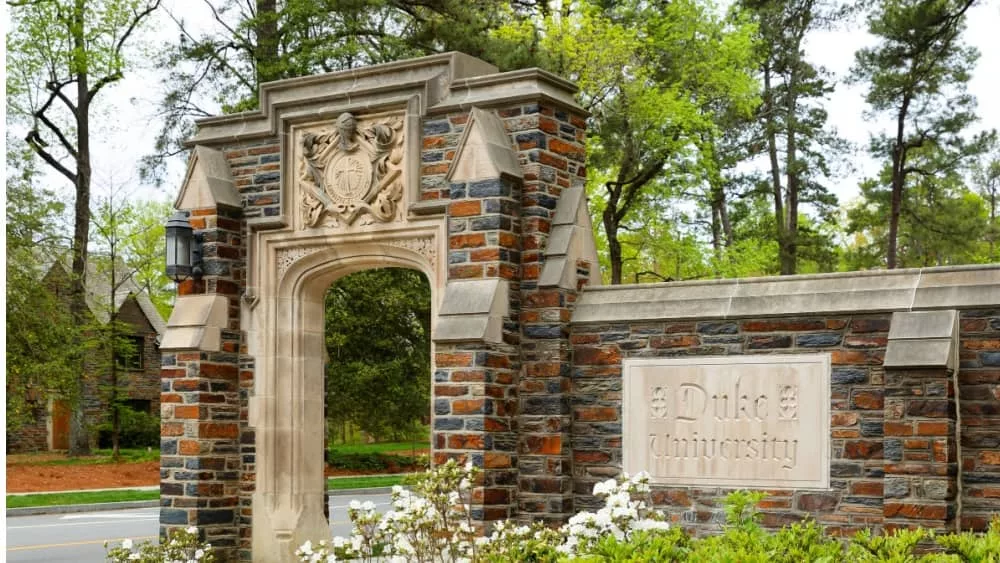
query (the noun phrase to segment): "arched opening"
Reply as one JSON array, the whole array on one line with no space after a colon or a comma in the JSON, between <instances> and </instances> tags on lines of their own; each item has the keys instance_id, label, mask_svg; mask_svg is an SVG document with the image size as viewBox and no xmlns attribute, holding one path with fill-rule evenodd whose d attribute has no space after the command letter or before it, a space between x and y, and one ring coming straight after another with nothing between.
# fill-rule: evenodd
<instances>
[{"instance_id":1,"label":"arched opening","mask_svg":"<svg viewBox=\"0 0 1000 563\"><path fill-rule=\"evenodd\" d=\"M352 473L391 473L417 469L419 456L428 452L430 446L429 427L431 382L430 367L431 287L426 277L419 271L396 267L360 271L335 280L325 294L325 329L324 348L326 407L325 413L326 431L325 445L328 475L348 475Z\"/></svg>"},{"instance_id":2,"label":"arched opening","mask_svg":"<svg viewBox=\"0 0 1000 563\"><path fill-rule=\"evenodd\" d=\"M304 541L327 537L330 528L324 515L326 482L324 473L326 378L326 296L331 285L358 272L387 268L410 270L426 280L430 313L428 325L432 332L439 301L442 274L438 269L435 235L413 236L407 239L393 238L342 245L315 239L310 244L260 249L277 268L260 272L269 278L261 283L274 288L273 292L262 292L252 314L249 336L256 373L249 423L255 428L256 482L252 500L254 560L285 561ZM433 366L429 364L425 377L429 387Z\"/></svg>"}]
</instances>

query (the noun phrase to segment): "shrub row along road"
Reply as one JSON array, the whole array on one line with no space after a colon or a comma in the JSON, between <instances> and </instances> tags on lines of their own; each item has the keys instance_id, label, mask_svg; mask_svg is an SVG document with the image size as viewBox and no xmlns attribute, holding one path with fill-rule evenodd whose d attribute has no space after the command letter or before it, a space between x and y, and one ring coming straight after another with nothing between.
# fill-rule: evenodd
<instances>
[{"instance_id":1,"label":"shrub row along road","mask_svg":"<svg viewBox=\"0 0 1000 563\"><path fill-rule=\"evenodd\" d=\"M6 561L13 563L41 562L50 563L62 563L99 562L104 561L104 541L114 543L129 538L136 542L154 539L158 532L158 518L159 508L117 511L13 517L7 519L7 536ZM329 497L332 535L348 536L352 530L346 513L349 500L370 501L375 503L379 512L383 513L389 508L389 494L337 496Z\"/></svg>"}]
</instances>

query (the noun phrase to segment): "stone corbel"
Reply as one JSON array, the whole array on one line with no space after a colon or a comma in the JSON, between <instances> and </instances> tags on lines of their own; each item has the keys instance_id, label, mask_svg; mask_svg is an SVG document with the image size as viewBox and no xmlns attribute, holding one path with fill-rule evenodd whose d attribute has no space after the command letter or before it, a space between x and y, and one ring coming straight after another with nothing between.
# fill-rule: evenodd
<instances>
[{"instance_id":1,"label":"stone corbel","mask_svg":"<svg viewBox=\"0 0 1000 563\"><path fill-rule=\"evenodd\" d=\"M564 189L560 196L545 252L545 261L539 280L539 287L559 287L572 290L577 289L577 260L581 259L591 262L590 277L588 281L590 286L598 286L601 282L596 250L593 240L591 219L587 207L586 195L582 186Z\"/></svg>"},{"instance_id":2,"label":"stone corbel","mask_svg":"<svg viewBox=\"0 0 1000 563\"><path fill-rule=\"evenodd\" d=\"M887 347L883 366L887 368L942 368L950 370L956 369L958 364L958 311L950 310L907 312L897 312L892 315Z\"/></svg>"},{"instance_id":3,"label":"stone corbel","mask_svg":"<svg viewBox=\"0 0 1000 563\"><path fill-rule=\"evenodd\" d=\"M175 209L184 210L215 208L223 206L237 209L241 208L241 201L233 181L230 167L222 151L199 145L193 148L185 179L174 205Z\"/></svg>"},{"instance_id":4,"label":"stone corbel","mask_svg":"<svg viewBox=\"0 0 1000 563\"><path fill-rule=\"evenodd\" d=\"M503 318L509 315L508 281L499 279L487 279L485 280L464 280L448 282L434 333L434 341L440 342L483 341L497 343L502 342L503 328Z\"/></svg>"},{"instance_id":5,"label":"stone corbel","mask_svg":"<svg viewBox=\"0 0 1000 563\"><path fill-rule=\"evenodd\" d=\"M167 327L160 348L164 352L197 350L201 351L216 352L221 350L221 331L228 326L228 298L220 295L190 295L177 297L173 311L167 323Z\"/></svg>"}]
</instances>

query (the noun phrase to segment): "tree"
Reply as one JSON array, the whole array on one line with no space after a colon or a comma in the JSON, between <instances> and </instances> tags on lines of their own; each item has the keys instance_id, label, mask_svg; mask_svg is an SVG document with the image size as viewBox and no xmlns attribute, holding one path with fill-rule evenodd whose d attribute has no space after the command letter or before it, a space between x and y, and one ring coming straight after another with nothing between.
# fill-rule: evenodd
<instances>
[{"instance_id":1,"label":"tree","mask_svg":"<svg viewBox=\"0 0 1000 563\"><path fill-rule=\"evenodd\" d=\"M147 246L152 232L159 242L163 240L163 204L133 204L122 198L120 190L113 190L111 194L100 202L92 215L93 237L97 253L91 257L93 265L90 271L105 283L90 283L95 288L102 288L104 294L95 296L94 305L98 310L94 320L88 327L84 345L95 353L90 356L95 359L90 367L98 374L108 373L107 383L97 386L107 401L111 426L112 458L119 459L122 412L127 395L122 392L129 385L122 372L140 352L133 339L134 327L118 317L125 297L139 288L136 279L140 274L148 275L155 267L162 271L163 258L158 245L151 252ZM149 222L150 217L158 218L156 222Z\"/></svg>"},{"instance_id":2,"label":"tree","mask_svg":"<svg viewBox=\"0 0 1000 563\"><path fill-rule=\"evenodd\" d=\"M88 251L92 170L91 145L91 113L99 96L107 87L123 78L126 67L126 47L138 28L159 5L159 0L42 0L36 1L10 2L12 25L8 37L8 70L9 112L29 128L24 140L44 162L73 185L75 192L72 246L71 312L78 325L85 325L87 313L84 284ZM71 421L70 455L89 454L89 439L85 430L83 408L78 400Z\"/></svg>"},{"instance_id":3,"label":"tree","mask_svg":"<svg viewBox=\"0 0 1000 563\"><path fill-rule=\"evenodd\" d=\"M430 401L430 290L428 282L419 272L395 268L358 272L336 281L326 294L327 414L334 427L350 422L376 437L390 436L398 438L410 433L421 418L428 414Z\"/></svg>"},{"instance_id":4,"label":"tree","mask_svg":"<svg viewBox=\"0 0 1000 563\"><path fill-rule=\"evenodd\" d=\"M981 196L968 188L961 170L952 169L945 173L927 176L919 175L910 180L899 206L897 265L903 267L926 267L981 262L988 254L987 234L990 226L987 204ZM886 218L892 206L891 179L892 165L885 165L880 178L862 183L862 201L848 211L848 232L858 236L848 252L848 263L851 269L879 267L887 253ZM948 169L938 161L953 158L948 150L939 150L932 145L925 145L921 148L909 150L908 159L911 166L939 170Z\"/></svg>"},{"instance_id":5,"label":"tree","mask_svg":"<svg viewBox=\"0 0 1000 563\"><path fill-rule=\"evenodd\" d=\"M968 157L982 151L983 137L968 142L962 134L975 119L975 99L964 90L978 55L975 49L963 45L961 41L966 12L975 0L881 0L868 18L869 31L880 40L878 45L857 51L851 80L869 83L866 99L873 114L892 115L895 130L872 138L870 150L873 156L887 161L887 172L878 179L889 185L888 228L885 250L885 266L890 269L898 267L900 229L906 192L914 187L913 177L922 182L949 174L960 167Z\"/></svg>"},{"instance_id":6,"label":"tree","mask_svg":"<svg viewBox=\"0 0 1000 563\"><path fill-rule=\"evenodd\" d=\"M988 246L988 252L986 258L988 262L996 262L998 258L996 245L1000 235L1000 225L997 220L998 208L1000 201L1000 146L996 132L993 131L990 140L990 147L978 161L974 163L972 173L972 181L974 186L987 205L988 213L988 225L986 235Z\"/></svg>"},{"instance_id":7,"label":"tree","mask_svg":"<svg viewBox=\"0 0 1000 563\"><path fill-rule=\"evenodd\" d=\"M8 433L16 431L21 425L34 421L35 414L43 412L50 398L68 399L75 390L74 379L77 373L73 360L76 351L73 345L78 339L77 327L59 294L61 287L52 287L42 283L54 257L60 256L65 248L66 239L61 218L64 206L52 191L36 189L33 184L36 172L30 153L14 150L15 142L8 138L7 167L6 244L6 426Z\"/></svg>"},{"instance_id":8,"label":"tree","mask_svg":"<svg viewBox=\"0 0 1000 563\"><path fill-rule=\"evenodd\" d=\"M623 282L625 254L620 233L644 229L638 218L640 208L662 206L675 195L686 173L671 176L670 171L697 160L700 134L715 127L713 115L722 108L749 115L756 96L756 83L752 75L750 26L738 19L728 21L714 14L711 4L692 0L653 5L635 1L616 3L584 2L563 5L564 11L535 19L532 26L520 20L499 32L509 43L538 47L538 63L579 83L581 104L592 113L588 149L589 184L606 238L612 284Z\"/></svg>"},{"instance_id":9,"label":"tree","mask_svg":"<svg viewBox=\"0 0 1000 563\"><path fill-rule=\"evenodd\" d=\"M821 0L744 0L740 4L757 25L759 71L763 83L762 102L757 111L760 138L750 141L765 148L769 178L761 183L767 185L773 207L776 240L779 246L780 274L795 274L798 268L800 203L812 203L827 209L836 207L836 200L821 182L831 176L830 158L845 150L845 143L827 128L827 113L821 101L833 91L833 84L824 70L804 59L804 42L808 33L828 25L839 17L839 9L835 4Z\"/></svg>"},{"instance_id":10,"label":"tree","mask_svg":"<svg viewBox=\"0 0 1000 563\"><path fill-rule=\"evenodd\" d=\"M172 70L164 83L168 91L162 105L164 126L157 139L156 153L145 159L145 174L157 179L165 158L185 150L180 143L193 133L192 118L209 116L219 112L229 113L256 108L259 85L269 81L348 69L455 49L511 68L525 62L522 52L498 47L489 31L517 14L494 0L295 0L275 1L204 0L198 4L211 16L208 28L199 20L198 31L180 16L171 14L180 32L180 41L162 55L161 65ZM530 2L511 4L530 7Z\"/></svg>"}]
</instances>

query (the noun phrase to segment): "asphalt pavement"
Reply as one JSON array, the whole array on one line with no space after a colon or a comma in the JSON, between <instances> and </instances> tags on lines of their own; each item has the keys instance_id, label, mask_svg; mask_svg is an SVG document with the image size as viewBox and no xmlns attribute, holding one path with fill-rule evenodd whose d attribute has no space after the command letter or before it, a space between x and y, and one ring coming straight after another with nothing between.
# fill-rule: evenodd
<instances>
[{"instance_id":1,"label":"asphalt pavement","mask_svg":"<svg viewBox=\"0 0 1000 563\"><path fill-rule=\"evenodd\" d=\"M104 543L115 544L126 538L136 543L147 540L155 540L158 533L159 507L125 510L82 513L7 517L6 561L13 563L41 562L48 563L64 563L103 562L105 553ZM385 493L335 496L329 496L332 536L348 536L351 528L347 513L349 500L370 501L375 502L378 512L383 513L388 509L390 495Z\"/></svg>"}]
</instances>

